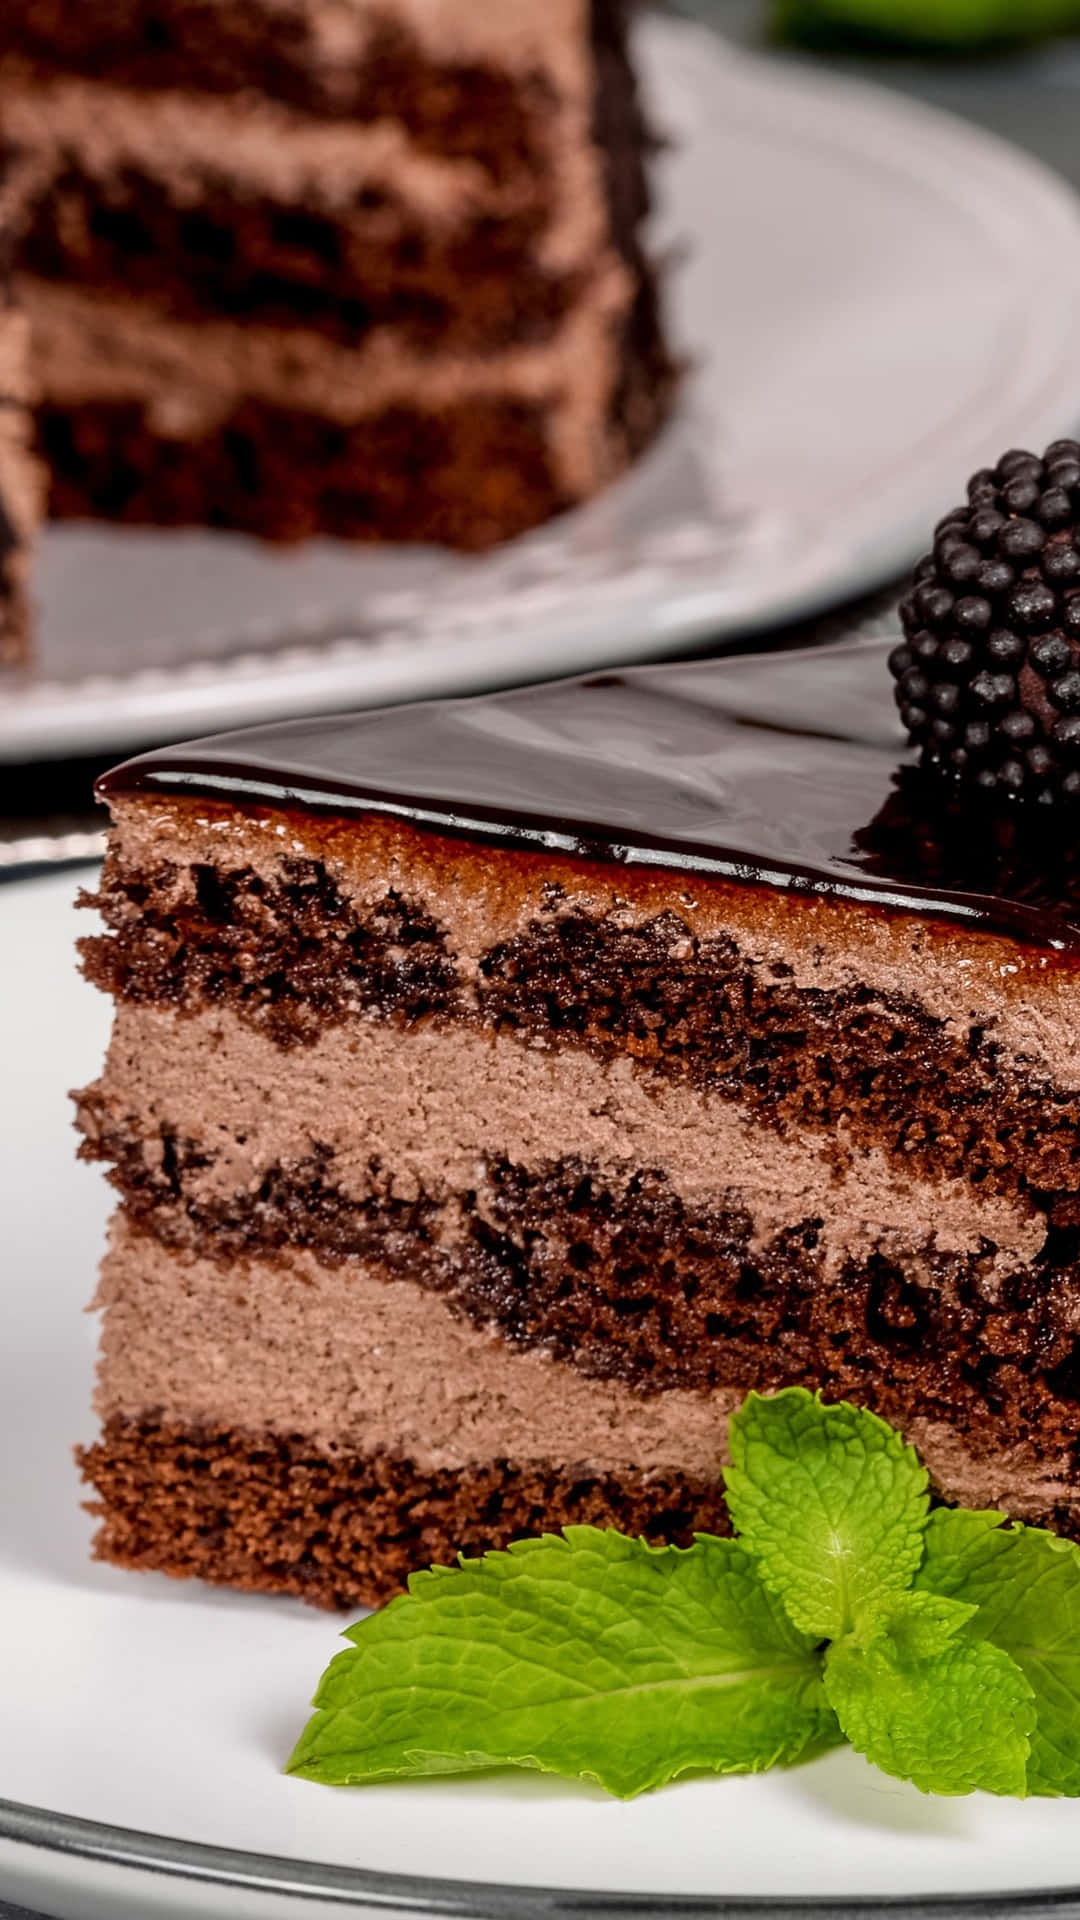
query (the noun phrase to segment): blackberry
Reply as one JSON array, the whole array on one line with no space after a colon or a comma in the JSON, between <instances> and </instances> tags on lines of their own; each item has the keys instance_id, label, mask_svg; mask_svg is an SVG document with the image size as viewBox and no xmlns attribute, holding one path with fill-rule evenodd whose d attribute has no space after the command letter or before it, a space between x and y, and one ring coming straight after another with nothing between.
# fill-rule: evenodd
<instances>
[{"instance_id":1,"label":"blackberry","mask_svg":"<svg viewBox=\"0 0 1080 1920\"><path fill-rule=\"evenodd\" d=\"M968 504L949 513L935 529L933 551L920 561L900 610L904 638L889 659L902 721L925 762L990 791L1043 803L1080 796L1080 441L1065 439L1052 443L1041 457L1018 449L1005 454L994 469L981 469L968 484Z\"/></svg>"}]
</instances>

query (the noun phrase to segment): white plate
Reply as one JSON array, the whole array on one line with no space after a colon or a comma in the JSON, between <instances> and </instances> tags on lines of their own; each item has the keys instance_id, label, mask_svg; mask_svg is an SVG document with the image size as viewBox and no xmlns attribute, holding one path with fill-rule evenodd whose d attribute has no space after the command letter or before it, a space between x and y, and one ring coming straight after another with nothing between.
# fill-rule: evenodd
<instances>
[{"instance_id":1,"label":"white plate","mask_svg":"<svg viewBox=\"0 0 1080 1920\"><path fill-rule=\"evenodd\" d=\"M695 365L678 419L648 459L602 500L478 562L420 549L358 550L323 542L284 555L236 536L59 527L46 534L39 577L42 635L37 673L5 683L0 702L0 758L115 750L156 738L289 714L469 689L654 655L704 636L728 636L821 608L909 565L972 471L1013 444L1041 444L1080 420L1080 210L1070 188L1033 161L973 128L885 91L732 52L704 28L658 17L642 23L641 54L657 121L674 141L660 168L657 245L683 244L671 285L674 334Z\"/></svg>"},{"instance_id":2,"label":"white plate","mask_svg":"<svg viewBox=\"0 0 1080 1920\"><path fill-rule=\"evenodd\" d=\"M75 1163L66 1089L95 1075L103 1050L109 1009L73 972L74 881L57 876L0 890L0 1054L5 1070L0 1162L3 1172L3 1282L0 1299L0 1803L0 1842L0 1895L72 1920L163 1920L163 1916L300 1916L339 1911L517 1915L522 1920L609 1911L600 1895L639 1896L638 1914L695 1895L707 1913L746 1899L917 1897L922 1915L937 1896L1080 1886L1080 1827L1074 1802L927 1799L873 1771L849 1752L761 1779L688 1781L628 1805L538 1776L509 1775L341 1792L284 1777L281 1770L342 1623L293 1602L249 1597L94 1566L69 1448L88 1435L94 1323L85 1316L108 1203L101 1173Z\"/></svg>"}]
</instances>

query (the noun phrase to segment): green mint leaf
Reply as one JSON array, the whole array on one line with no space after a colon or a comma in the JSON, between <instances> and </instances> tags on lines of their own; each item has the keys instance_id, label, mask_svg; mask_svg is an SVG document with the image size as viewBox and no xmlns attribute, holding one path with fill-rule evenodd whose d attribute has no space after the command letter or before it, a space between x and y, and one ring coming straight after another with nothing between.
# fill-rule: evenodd
<instances>
[{"instance_id":1,"label":"green mint leaf","mask_svg":"<svg viewBox=\"0 0 1080 1920\"><path fill-rule=\"evenodd\" d=\"M970 1632L1006 1651L1021 1669L1034 1692L1038 1718L1028 1768L1028 1791L1039 1794L1080 1796L1080 1547L1042 1530L1004 1523L1005 1516L997 1512L941 1511L933 1513L926 1532L924 1563L915 1583L918 1589L968 1602L976 1610Z\"/></svg>"},{"instance_id":2,"label":"green mint leaf","mask_svg":"<svg viewBox=\"0 0 1080 1920\"><path fill-rule=\"evenodd\" d=\"M737 1531L754 1558L763 1581L781 1599L793 1624L820 1639L837 1639L852 1628L857 1617L888 1594L909 1588L920 1562L928 1506L927 1475L912 1449L880 1418L845 1404L827 1405L805 1389L793 1388L767 1398L752 1394L731 1420L732 1464L726 1475L728 1505Z\"/></svg>"},{"instance_id":3,"label":"green mint leaf","mask_svg":"<svg viewBox=\"0 0 1080 1920\"><path fill-rule=\"evenodd\" d=\"M884 1772L911 1781L924 1792L953 1796L979 1789L1002 1795L1023 1795L1036 1711L1032 1689L1012 1658L988 1641L975 1639L968 1630L973 1607L926 1591L891 1595L853 1631L828 1649L825 1666L826 1693L851 1744Z\"/></svg>"},{"instance_id":4,"label":"green mint leaf","mask_svg":"<svg viewBox=\"0 0 1080 1920\"><path fill-rule=\"evenodd\" d=\"M1034 40L1043 36L1077 29L1077 0L774 0L771 26L776 33L826 47L901 47L931 51L973 49Z\"/></svg>"},{"instance_id":5,"label":"green mint leaf","mask_svg":"<svg viewBox=\"0 0 1080 1920\"><path fill-rule=\"evenodd\" d=\"M794 1628L760 1583L748 1553L737 1542L701 1537L691 1549L655 1548L615 1533L575 1526L562 1535L520 1542L509 1550L411 1577L408 1593L347 1631L353 1646L333 1660L316 1694L315 1711L289 1762L289 1772L330 1784L357 1784L403 1776L457 1772L508 1764L589 1779L626 1798L692 1769L747 1773L802 1757L840 1738L822 1686L820 1650Z\"/></svg>"}]
</instances>

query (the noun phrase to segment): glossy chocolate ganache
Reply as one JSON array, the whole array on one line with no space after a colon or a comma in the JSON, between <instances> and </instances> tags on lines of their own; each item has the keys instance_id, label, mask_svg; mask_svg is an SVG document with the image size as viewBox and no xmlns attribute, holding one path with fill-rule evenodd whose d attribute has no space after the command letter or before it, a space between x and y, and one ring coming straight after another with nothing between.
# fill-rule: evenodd
<instances>
[{"instance_id":1,"label":"glossy chocolate ganache","mask_svg":"<svg viewBox=\"0 0 1080 1920\"><path fill-rule=\"evenodd\" d=\"M741 882L859 899L981 926L1048 948L1080 950L1080 812L989 799L917 764L896 716L886 662L891 642L873 641L605 673L492 695L265 725L189 742L135 758L104 777L99 792L200 796L230 805L271 806L339 814L387 813L432 830L514 846L555 849L597 859L731 877Z\"/></svg>"}]
</instances>

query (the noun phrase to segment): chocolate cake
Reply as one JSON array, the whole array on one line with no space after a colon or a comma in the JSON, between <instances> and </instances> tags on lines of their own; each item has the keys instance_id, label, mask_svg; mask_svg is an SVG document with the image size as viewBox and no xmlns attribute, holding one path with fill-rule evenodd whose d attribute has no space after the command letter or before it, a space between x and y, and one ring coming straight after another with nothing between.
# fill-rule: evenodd
<instances>
[{"instance_id":1,"label":"chocolate cake","mask_svg":"<svg viewBox=\"0 0 1080 1920\"><path fill-rule=\"evenodd\" d=\"M11 271L13 251L24 206L23 193L25 178L16 155L0 146L0 666L24 661L29 649L28 579L31 544L40 513L40 473L31 449L33 430L30 402L29 349L26 318L14 299Z\"/></svg>"},{"instance_id":2,"label":"chocolate cake","mask_svg":"<svg viewBox=\"0 0 1080 1920\"><path fill-rule=\"evenodd\" d=\"M721 1481L727 1411L748 1391L804 1382L879 1410L917 1443L943 1498L993 1505L1080 1537L1080 842L1066 819L995 808L918 764L898 728L882 644L609 674L485 698L258 728L146 755L105 778L113 840L96 900L107 930L84 943L85 971L118 1002L104 1077L78 1098L84 1155L107 1162L120 1197L102 1277L101 1435L82 1460L102 1516L97 1551L114 1562L343 1603L380 1600L414 1567L575 1520L676 1540L725 1526Z\"/></svg>"},{"instance_id":3,"label":"chocolate cake","mask_svg":"<svg viewBox=\"0 0 1080 1920\"><path fill-rule=\"evenodd\" d=\"M41 443L51 469L53 515L238 528L279 540L320 533L359 539L428 540L481 549L595 493L647 442L666 409L672 378L659 327L653 274L641 248L646 141L626 39L623 0L139 0L21 0L0 18L0 132L20 146L35 170L35 207L20 250L20 288L33 325Z\"/></svg>"}]
</instances>

